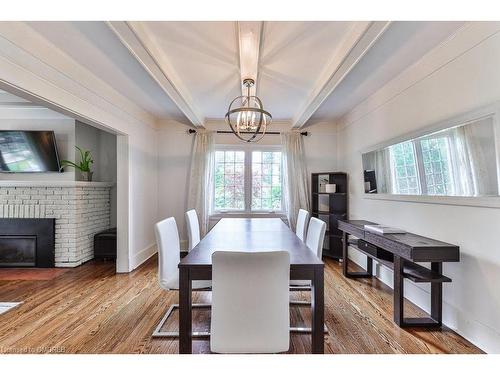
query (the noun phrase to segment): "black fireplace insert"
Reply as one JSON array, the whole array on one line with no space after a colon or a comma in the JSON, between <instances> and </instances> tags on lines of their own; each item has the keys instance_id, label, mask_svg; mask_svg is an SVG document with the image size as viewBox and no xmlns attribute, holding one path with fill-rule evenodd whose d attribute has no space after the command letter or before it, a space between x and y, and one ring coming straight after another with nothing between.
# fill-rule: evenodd
<instances>
[{"instance_id":1,"label":"black fireplace insert","mask_svg":"<svg viewBox=\"0 0 500 375\"><path fill-rule=\"evenodd\" d=\"M4 218L0 220L0 267L38 267L47 268L54 267L55 263L54 247L55 235L55 219L23 218Z\"/></svg>"}]
</instances>

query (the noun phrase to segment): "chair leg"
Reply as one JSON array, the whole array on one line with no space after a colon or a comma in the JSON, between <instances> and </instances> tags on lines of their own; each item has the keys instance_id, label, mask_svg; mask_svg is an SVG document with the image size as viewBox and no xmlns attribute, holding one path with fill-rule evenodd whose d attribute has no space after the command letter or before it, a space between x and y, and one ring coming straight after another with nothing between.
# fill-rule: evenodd
<instances>
[{"instance_id":1,"label":"chair leg","mask_svg":"<svg viewBox=\"0 0 500 375\"><path fill-rule=\"evenodd\" d=\"M309 327L290 327L290 332L293 333L299 333L303 334L308 333L312 333L312 329ZM312 302L308 301L304 301L290 300L290 305L306 306L310 306ZM328 329L325 323L324 328L324 334L328 333Z\"/></svg>"},{"instance_id":2,"label":"chair leg","mask_svg":"<svg viewBox=\"0 0 500 375\"><path fill-rule=\"evenodd\" d=\"M161 329L166 322L173 310L180 306L177 304L172 304L167 311L155 329L152 335L153 338L179 338L179 331L161 331ZM194 338L205 338L210 337L210 332L193 331L191 336ZM192 308L210 308L212 304L196 303L197 304L192 304Z\"/></svg>"}]
</instances>

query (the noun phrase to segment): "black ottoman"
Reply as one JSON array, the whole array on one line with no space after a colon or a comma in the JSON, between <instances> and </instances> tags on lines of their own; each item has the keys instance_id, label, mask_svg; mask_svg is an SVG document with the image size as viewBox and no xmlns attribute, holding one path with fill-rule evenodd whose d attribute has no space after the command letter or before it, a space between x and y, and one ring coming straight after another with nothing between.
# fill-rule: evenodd
<instances>
[{"instance_id":1,"label":"black ottoman","mask_svg":"<svg viewBox=\"0 0 500 375\"><path fill-rule=\"evenodd\" d=\"M95 234L94 239L94 258L103 260L108 259L116 260L117 253L116 232L116 228L112 228Z\"/></svg>"}]
</instances>

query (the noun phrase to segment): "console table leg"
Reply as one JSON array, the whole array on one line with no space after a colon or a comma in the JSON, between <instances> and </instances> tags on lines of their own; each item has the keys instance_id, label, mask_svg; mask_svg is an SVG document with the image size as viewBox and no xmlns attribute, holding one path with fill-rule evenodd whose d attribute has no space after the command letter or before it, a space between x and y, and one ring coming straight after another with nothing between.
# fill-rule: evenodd
<instances>
[{"instance_id":1,"label":"console table leg","mask_svg":"<svg viewBox=\"0 0 500 375\"><path fill-rule=\"evenodd\" d=\"M442 296L443 292L442 283L431 283L431 316L440 326L442 323ZM431 262L431 270L440 274L442 274L442 262Z\"/></svg>"},{"instance_id":2,"label":"console table leg","mask_svg":"<svg viewBox=\"0 0 500 375\"><path fill-rule=\"evenodd\" d=\"M343 266L342 264L343 270L343 275L346 277L348 277L348 236L347 232L343 232L342 239L343 259Z\"/></svg>"},{"instance_id":3,"label":"console table leg","mask_svg":"<svg viewBox=\"0 0 500 375\"><path fill-rule=\"evenodd\" d=\"M366 273L370 275L373 275L373 259L369 257L367 257L367 262Z\"/></svg>"},{"instance_id":4,"label":"console table leg","mask_svg":"<svg viewBox=\"0 0 500 375\"><path fill-rule=\"evenodd\" d=\"M404 279L403 275L404 261L401 257L395 255L394 258L394 314L394 322L400 326L404 325L404 320L403 316L404 312Z\"/></svg>"}]
</instances>

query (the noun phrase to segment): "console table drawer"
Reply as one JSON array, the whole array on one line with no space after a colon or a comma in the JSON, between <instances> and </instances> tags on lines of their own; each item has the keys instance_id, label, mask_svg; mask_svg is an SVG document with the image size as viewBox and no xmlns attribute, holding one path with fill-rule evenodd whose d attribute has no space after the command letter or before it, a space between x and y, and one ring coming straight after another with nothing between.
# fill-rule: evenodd
<instances>
[{"instance_id":1,"label":"console table drawer","mask_svg":"<svg viewBox=\"0 0 500 375\"><path fill-rule=\"evenodd\" d=\"M364 251L365 252L374 256L377 257L377 250L378 248L376 246L369 243L363 240L359 239L357 242L357 245L359 249Z\"/></svg>"},{"instance_id":2,"label":"console table drawer","mask_svg":"<svg viewBox=\"0 0 500 375\"><path fill-rule=\"evenodd\" d=\"M384 261L393 262L393 254L377 246L367 242L364 240L359 239L357 242L357 248L359 249L368 255L372 256L377 259L380 260Z\"/></svg>"}]
</instances>

